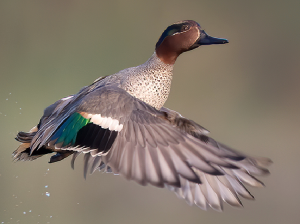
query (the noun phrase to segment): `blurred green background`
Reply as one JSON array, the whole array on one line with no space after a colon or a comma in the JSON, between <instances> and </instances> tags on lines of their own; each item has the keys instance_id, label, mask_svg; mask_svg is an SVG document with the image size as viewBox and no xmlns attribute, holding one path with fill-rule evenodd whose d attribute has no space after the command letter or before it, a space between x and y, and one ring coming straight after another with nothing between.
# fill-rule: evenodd
<instances>
[{"instance_id":1,"label":"blurred green background","mask_svg":"<svg viewBox=\"0 0 300 224\"><path fill-rule=\"evenodd\" d=\"M273 1L203 0L147 1L51 0L47 1L33 0L1 0L0 5L0 132L0 222L5 223L159 223L246 223L299 223L300 153L300 74L300 4L300 0ZM60 98L75 93L83 86L90 84L98 77L112 74L122 69L144 63L153 53L155 44L163 30L172 23L184 19L195 19L210 35L229 39L230 44L215 46L204 46L180 56L175 67L171 93L166 106L180 112L184 116L194 120L210 130L213 138L251 155L270 157L274 162L270 169L272 175L262 179L267 187L263 189L249 189L257 197L255 202L243 200L244 209L236 209L225 205L225 212L219 213L213 211L205 212L196 207L191 207L167 190L140 186L121 177L97 172L83 180L82 157L76 163L75 171L70 168L70 160L48 165L49 155L33 162L12 163L11 154L19 144L13 139L19 130L26 131L37 124L44 108Z\"/></svg>"}]
</instances>

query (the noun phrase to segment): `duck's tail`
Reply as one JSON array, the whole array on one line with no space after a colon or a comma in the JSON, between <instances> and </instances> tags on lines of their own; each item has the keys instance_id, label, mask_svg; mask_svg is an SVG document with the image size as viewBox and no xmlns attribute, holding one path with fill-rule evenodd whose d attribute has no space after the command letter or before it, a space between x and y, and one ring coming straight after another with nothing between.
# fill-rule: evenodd
<instances>
[{"instance_id":1,"label":"duck's tail","mask_svg":"<svg viewBox=\"0 0 300 224\"><path fill-rule=\"evenodd\" d=\"M28 132L19 132L16 137L16 140L22 143L13 153L13 160L16 161L31 161L36 159L46 154L51 153L52 153L52 151L43 147L42 146L39 150L35 150L35 151L31 153L30 146L32 140L36 133L38 129L39 128L35 127Z\"/></svg>"},{"instance_id":2,"label":"duck's tail","mask_svg":"<svg viewBox=\"0 0 300 224\"><path fill-rule=\"evenodd\" d=\"M53 155L50 160L50 163L56 162L61 160L74 153L71 151L65 151L57 150L43 146L41 147L37 150L32 151L30 147L32 139L33 139L38 129L39 128L35 127L28 132L19 132L16 137L17 141L21 142L20 146L14 151L12 155L14 161L31 161L36 159L44 155L56 152L56 155Z\"/></svg>"}]
</instances>

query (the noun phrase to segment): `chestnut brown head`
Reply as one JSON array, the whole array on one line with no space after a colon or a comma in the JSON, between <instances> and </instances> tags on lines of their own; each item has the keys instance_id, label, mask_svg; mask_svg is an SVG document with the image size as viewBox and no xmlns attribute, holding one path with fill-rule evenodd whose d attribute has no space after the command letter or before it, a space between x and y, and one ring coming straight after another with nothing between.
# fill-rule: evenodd
<instances>
[{"instance_id":1,"label":"chestnut brown head","mask_svg":"<svg viewBox=\"0 0 300 224\"><path fill-rule=\"evenodd\" d=\"M173 24L166 29L162 34L157 43L155 48L157 56L166 64L174 64L178 56L183 52L191 50L200 46L200 45L223 44L228 43L228 40L219 38L212 37L206 34L206 32L202 29L198 23L192 20L185 20Z\"/></svg>"}]
</instances>

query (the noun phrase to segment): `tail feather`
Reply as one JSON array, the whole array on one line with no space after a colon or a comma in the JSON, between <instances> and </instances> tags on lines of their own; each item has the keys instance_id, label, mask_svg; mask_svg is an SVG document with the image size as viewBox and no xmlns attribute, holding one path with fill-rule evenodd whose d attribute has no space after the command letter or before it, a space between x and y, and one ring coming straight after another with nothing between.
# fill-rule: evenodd
<instances>
[{"instance_id":1,"label":"tail feather","mask_svg":"<svg viewBox=\"0 0 300 224\"><path fill-rule=\"evenodd\" d=\"M25 143L30 143L32 139L36 133L37 132L19 132L16 137L15 139L20 142Z\"/></svg>"},{"instance_id":2,"label":"tail feather","mask_svg":"<svg viewBox=\"0 0 300 224\"><path fill-rule=\"evenodd\" d=\"M36 159L46 154L52 153L52 151L43 147L36 151L34 151L31 155L30 152L30 143L22 143L13 153L13 160L16 161L31 161Z\"/></svg>"},{"instance_id":3,"label":"tail feather","mask_svg":"<svg viewBox=\"0 0 300 224\"><path fill-rule=\"evenodd\" d=\"M16 161L31 161L36 159L46 154L54 153L56 150L57 154L51 157L50 162L51 163L59 161L74 153L71 151L63 151L57 150L43 146L37 150L32 151L30 147L32 140L36 134L39 128L35 127L28 132L19 132L17 135L16 140L22 143L13 153L13 160Z\"/></svg>"},{"instance_id":4,"label":"tail feather","mask_svg":"<svg viewBox=\"0 0 300 224\"><path fill-rule=\"evenodd\" d=\"M19 132L16 137L15 139L20 142L25 143L30 143L38 130L37 126L33 127L29 132Z\"/></svg>"}]
</instances>

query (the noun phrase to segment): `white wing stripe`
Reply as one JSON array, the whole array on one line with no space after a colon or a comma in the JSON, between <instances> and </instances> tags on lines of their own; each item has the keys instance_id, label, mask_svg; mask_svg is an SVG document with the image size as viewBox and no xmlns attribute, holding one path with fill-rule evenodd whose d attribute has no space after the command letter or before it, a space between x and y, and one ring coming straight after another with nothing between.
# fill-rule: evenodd
<instances>
[{"instance_id":1,"label":"white wing stripe","mask_svg":"<svg viewBox=\"0 0 300 224\"><path fill-rule=\"evenodd\" d=\"M81 113L81 115L87 119L91 119L91 122L102 127L102 128L111 130L112 131L116 131L120 132L123 128L123 124L119 124L119 121L110 117L102 117L101 114L93 114Z\"/></svg>"}]
</instances>

